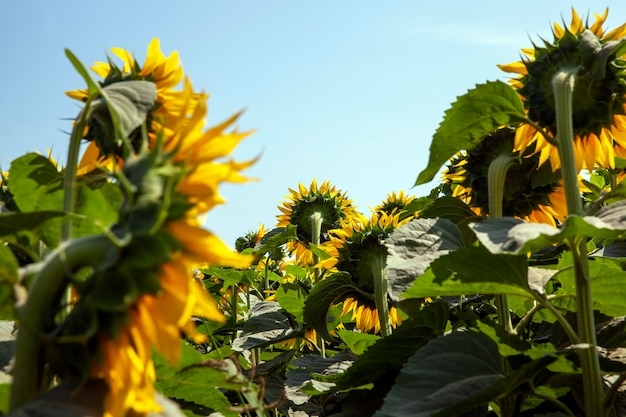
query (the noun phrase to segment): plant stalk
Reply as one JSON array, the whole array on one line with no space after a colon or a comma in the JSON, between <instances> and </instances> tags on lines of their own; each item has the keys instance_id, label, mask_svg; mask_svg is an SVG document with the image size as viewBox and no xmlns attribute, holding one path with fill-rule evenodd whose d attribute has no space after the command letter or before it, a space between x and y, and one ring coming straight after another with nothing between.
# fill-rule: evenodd
<instances>
[{"instance_id":1,"label":"plant stalk","mask_svg":"<svg viewBox=\"0 0 626 417\"><path fill-rule=\"evenodd\" d=\"M506 153L498 156L491 162L488 171L488 184L489 214L491 218L498 218L503 216L503 207L504 189L507 173L510 167L515 164L516 159L511 153ZM495 300L499 322L504 328L506 332L510 334L514 333L508 301L507 295L503 294L496 294Z\"/></svg>"},{"instance_id":2,"label":"plant stalk","mask_svg":"<svg viewBox=\"0 0 626 417\"><path fill-rule=\"evenodd\" d=\"M322 218L321 213L316 212L311 215L311 231L312 239L311 243L316 246L319 246L321 242L321 238ZM313 257L314 285L315 283L316 285L321 278L321 269L316 267L320 260L318 255L317 256L314 252ZM317 342L319 346L321 357L326 358L325 347L325 342L322 336L318 332L317 338Z\"/></svg>"},{"instance_id":3,"label":"plant stalk","mask_svg":"<svg viewBox=\"0 0 626 417\"><path fill-rule=\"evenodd\" d=\"M578 309L578 332L581 343L587 346L579 350L583 374L583 382L585 401L585 411L588 416L601 416L606 415L603 405L603 394L601 373L597 351L596 335L593 311L593 304L588 266L586 243L585 238L569 239L568 243L573 253L576 282L576 298ZM568 211L568 216L583 216L583 208L578 185L578 174L574 152L573 103L573 95L578 67L565 67L555 74L552 80L552 86L555 98L558 148Z\"/></svg>"},{"instance_id":4,"label":"plant stalk","mask_svg":"<svg viewBox=\"0 0 626 417\"><path fill-rule=\"evenodd\" d=\"M16 310L20 325L15 348L15 362L11 392L10 409L14 411L25 404L38 394L41 388L42 368L42 336L45 324L50 321L50 315L63 295L72 272L86 266L96 267L105 261L111 250L116 249L112 242L103 235L97 235L77 239L62 245L48 256L44 262L43 266L30 285L27 302Z\"/></svg>"},{"instance_id":5,"label":"plant stalk","mask_svg":"<svg viewBox=\"0 0 626 417\"><path fill-rule=\"evenodd\" d=\"M384 270L386 266L386 256L383 254L376 254L370 261L373 276L374 286L374 294L376 307L378 315L381 332L381 336L384 337L391 335L391 326L389 316L389 312L387 286Z\"/></svg>"}]
</instances>

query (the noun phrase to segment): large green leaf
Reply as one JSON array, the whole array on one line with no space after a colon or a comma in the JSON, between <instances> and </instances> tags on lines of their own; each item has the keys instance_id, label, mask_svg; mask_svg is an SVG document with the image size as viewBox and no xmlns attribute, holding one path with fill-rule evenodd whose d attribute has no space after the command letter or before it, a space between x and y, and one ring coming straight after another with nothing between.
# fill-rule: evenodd
<instances>
[{"instance_id":1,"label":"large green leaf","mask_svg":"<svg viewBox=\"0 0 626 417\"><path fill-rule=\"evenodd\" d=\"M182 408L205 408L206 415L213 411L220 412L225 416L235 417L240 414L230 411L231 405L227 398L218 388L239 390L248 384L238 372L237 366L228 359L223 360L208 358L197 351L192 347L181 341L182 349L180 364L175 367L171 366L163 357L158 354L154 356L155 367L157 375L156 388L166 396L172 399L179 400Z\"/></svg>"},{"instance_id":2,"label":"large green leaf","mask_svg":"<svg viewBox=\"0 0 626 417\"><path fill-rule=\"evenodd\" d=\"M232 349L238 351L247 350L256 347L261 347L302 336L303 332L293 329L290 324L289 318L280 311L281 307L277 302L269 301L257 303L248 311L249 317L244 324L241 335L234 340L232 344Z\"/></svg>"},{"instance_id":3,"label":"large green leaf","mask_svg":"<svg viewBox=\"0 0 626 417\"><path fill-rule=\"evenodd\" d=\"M480 242L493 253L510 253L519 254L538 251L551 245L562 242L566 239L579 236L590 237L612 241L626 238L626 220L621 213L624 209L623 205L619 205L613 204L605 211L599 212L597 216L569 216L562 227L558 228L547 224L531 223L510 217L496 218L490 218L478 223L473 223L469 226L475 233Z\"/></svg>"},{"instance_id":4,"label":"large green leaf","mask_svg":"<svg viewBox=\"0 0 626 417\"><path fill-rule=\"evenodd\" d=\"M335 386L334 380L338 379L338 374L344 373L358 357L351 352L345 350L329 358L325 358L315 354L307 354L293 361L289 370L286 375L286 389L288 398L293 401L305 395L315 395L334 390Z\"/></svg>"},{"instance_id":5,"label":"large green leaf","mask_svg":"<svg viewBox=\"0 0 626 417\"><path fill-rule=\"evenodd\" d=\"M87 69L69 49L65 49L66 55L79 74L84 78L88 88L88 96L96 98L89 109L88 117L91 124L98 124L105 141L97 145L108 154L112 152L113 144L119 146L122 138L127 138L130 133L144 122L148 112L153 106L157 98L156 84L150 81L136 80L123 81L109 85L103 88L93 78Z\"/></svg>"},{"instance_id":6,"label":"large green leaf","mask_svg":"<svg viewBox=\"0 0 626 417\"><path fill-rule=\"evenodd\" d=\"M456 416L474 409L511 393L528 382L556 358L549 356L528 363L505 376L501 368L502 361L497 344L484 334L472 331L456 332L433 340L414 354L403 367L392 389L385 399L383 406L374 416L379 417L407 417Z\"/></svg>"},{"instance_id":7,"label":"large green leaf","mask_svg":"<svg viewBox=\"0 0 626 417\"><path fill-rule=\"evenodd\" d=\"M418 176L415 185L422 184L431 181L441 167L445 163L460 150L468 150L474 147L488 134L502 126L525 120L526 117L523 104L517 92L507 84L501 81L496 81L478 85L458 98L446 112L444 119L437 130L432 140L428 165Z\"/></svg>"},{"instance_id":8,"label":"large green leaf","mask_svg":"<svg viewBox=\"0 0 626 417\"><path fill-rule=\"evenodd\" d=\"M303 320L303 312L304 305L307 295L303 287L295 283L282 283L276 291L276 300L284 310L293 315L299 323Z\"/></svg>"},{"instance_id":9,"label":"large green leaf","mask_svg":"<svg viewBox=\"0 0 626 417\"><path fill-rule=\"evenodd\" d=\"M423 274L434 260L446 254L450 251L463 247L463 237L457 226L448 219L424 219L420 218L413 220L393 231L385 241L388 252L385 274L388 282L388 289L392 298L397 301L401 293L411 286L415 278Z\"/></svg>"},{"instance_id":10,"label":"large green leaf","mask_svg":"<svg viewBox=\"0 0 626 417\"><path fill-rule=\"evenodd\" d=\"M528 268L526 256L519 255L492 254L482 247L470 247L456 250L435 260L424 274L418 277L402 296L406 298L420 298L438 296L453 296L475 294L512 294L533 297L528 283L527 272Z\"/></svg>"},{"instance_id":11,"label":"large green leaf","mask_svg":"<svg viewBox=\"0 0 626 417\"><path fill-rule=\"evenodd\" d=\"M415 315L412 319L405 321L390 335L377 341L361 354L357 360L342 376L337 383L338 388L344 390L359 387L376 382L380 383L382 379L386 379L386 383L391 384L395 375L410 356L417 350L431 339L443 334L447 323L449 312L447 305L442 302L436 302L426 306Z\"/></svg>"},{"instance_id":12,"label":"large green leaf","mask_svg":"<svg viewBox=\"0 0 626 417\"><path fill-rule=\"evenodd\" d=\"M49 159L36 153L28 153L12 161L10 166L11 188L16 203L22 213L61 211L63 207L63 184L64 176ZM121 193L116 185L105 180L94 180L90 178L79 178L76 188L75 216L73 223L72 236L77 237L101 233L105 229L117 220L119 207L121 202ZM42 239L49 247L54 247L59 243L61 224L50 222L42 231Z\"/></svg>"},{"instance_id":13,"label":"large green leaf","mask_svg":"<svg viewBox=\"0 0 626 417\"><path fill-rule=\"evenodd\" d=\"M623 269L623 261L618 259L604 258L591 258L589 262L589 272L593 302L593 308L610 317L617 317L626 315L626 284L626 273ZM576 284L575 271L571 266L573 262L571 253L565 253L559 263L560 271L556 277L561 285L556 294L560 296L553 302L558 306L576 312Z\"/></svg>"},{"instance_id":14,"label":"large green leaf","mask_svg":"<svg viewBox=\"0 0 626 417\"><path fill-rule=\"evenodd\" d=\"M0 238L4 241L12 244L27 252L33 260L38 260L36 249L38 241L42 236L46 228L50 225L50 221L58 221L67 215L61 211L37 211L28 213L14 212L6 212L0 213Z\"/></svg>"},{"instance_id":15,"label":"large green leaf","mask_svg":"<svg viewBox=\"0 0 626 417\"><path fill-rule=\"evenodd\" d=\"M358 295L359 291L353 284L350 274L343 272L339 272L330 275L325 279L316 284L311 291L304 304L303 313L304 320L307 326L314 329L325 339L332 339L328 331L327 324L327 313L332 304L343 300L351 295Z\"/></svg>"},{"instance_id":16,"label":"large green leaf","mask_svg":"<svg viewBox=\"0 0 626 417\"><path fill-rule=\"evenodd\" d=\"M360 355L371 346L377 342L381 337L376 335L366 333L358 332L353 331L345 329L338 329L337 332L339 336L352 352L358 355Z\"/></svg>"}]
</instances>

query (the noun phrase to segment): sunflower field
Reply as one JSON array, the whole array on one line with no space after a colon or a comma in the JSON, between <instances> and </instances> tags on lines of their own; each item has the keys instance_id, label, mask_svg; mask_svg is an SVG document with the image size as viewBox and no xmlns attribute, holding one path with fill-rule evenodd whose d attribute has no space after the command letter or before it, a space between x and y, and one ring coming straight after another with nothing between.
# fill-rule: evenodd
<instances>
[{"instance_id":1,"label":"sunflower field","mask_svg":"<svg viewBox=\"0 0 626 417\"><path fill-rule=\"evenodd\" d=\"M143 64L125 49L111 48L112 56L88 68L68 49L65 54L86 84L66 94L83 105L72 125L65 167L49 156L29 152L12 161L0 184L0 360L0 410L12 416L265 416L269 417L550 416L626 416L626 126L626 24L609 31L604 28L609 11L582 19L573 8L570 24L553 24L551 36L523 49L521 61L499 66L513 78L476 85L451 104L432 140L428 165L417 175L416 186L440 179L428 195L418 197L396 189L368 213L361 213L345 191L324 180L294 184L277 208L276 223L240 236L232 249L204 226L204 215L221 203L220 184L248 182L244 171L257 160L239 161L230 155L251 132L238 130L240 114L206 127L208 95L195 89L175 53L164 55L156 38L149 44Z\"/></svg>"}]
</instances>

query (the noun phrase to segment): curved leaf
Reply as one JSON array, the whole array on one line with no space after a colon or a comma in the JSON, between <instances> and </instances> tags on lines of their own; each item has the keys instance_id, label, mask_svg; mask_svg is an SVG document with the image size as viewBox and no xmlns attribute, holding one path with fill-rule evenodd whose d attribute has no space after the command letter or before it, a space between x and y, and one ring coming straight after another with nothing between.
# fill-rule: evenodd
<instances>
[{"instance_id":1,"label":"curved leaf","mask_svg":"<svg viewBox=\"0 0 626 417\"><path fill-rule=\"evenodd\" d=\"M350 273L342 272L332 274L314 286L304 304L303 313L304 320L307 326L314 329L324 338L329 340L333 339L328 332L327 323L327 313L331 305L346 298L351 294L358 295L358 289L353 285Z\"/></svg>"},{"instance_id":2,"label":"curved leaf","mask_svg":"<svg viewBox=\"0 0 626 417\"><path fill-rule=\"evenodd\" d=\"M458 98L446 112L444 119L437 130L432 140L428 165L418 176L415 185L419 185L430 181L444 164L460 150L468 150L474 147L488 134L502 126L524 120L526 117L523 104L518 94L511 86L501 81L494 81L479 85Z\"/></svg>"},{"instance_id":3,"label":"curved leaf","mask_svg":"<svg viewBox=\"0 0 626 417\"><path fill-rule=\"evenodd\" d=\"M554 227L546 224L531 223L509 217L497 218L487 218L483 222L470 224L470 228L475 232L479 241L493 253L505 253L520 254L538 251L556 243L560 243L569 238L579 236L598 238L610 241L626 239L626 218L623 214L622 206L598 213L598 216L569 216L561 228Z\"/></svg>"},{"instance_id":4,"label":"curved leaf","mask_svg":"<svg viewBox=\"0 0 626 417\"><path fill-rule=\"evenodd\" d=\"M393 388L385 399L383 406L373 417L407 417L456 416L513 392L533 378L533 376L557 359L548 355L530 362L505 376L501 368L501 360L497 344L484 334L471 331L453 333L433 340L413 355L402 369Z\"/></svg>"},{"instance_id":5,"label":"curved leaf","mask_svg":"<svg viewBox=\"0 0 626 417\"><path fill-rule=\"evenodd\" d=\"M388 283L388 288L390 295L394 300L398 301L401 295L413 282L416 278L424 273L432 261L453 250L463 247L463 237L457 226L448 219L425 219L419 218L411 221L393 231L384 243L388 250L387 263L385 273Z\"/></svg>"},{"instance_id":6,"label":"curved leaf","mask_svg":"<svg viewBox=\"0 0 626 417\"><path fill-rule=\"evenodd\" d=\"M527 274L528 267L527 258L522 255L493 254L481 247L470 247L457 250L441 257L433 262L430 269L416 279L410 287L401 296L405 298L418 298L440 296L453 296L475 294L513 294L528 297L532 297Z\"/></svg>"}]
</instances>

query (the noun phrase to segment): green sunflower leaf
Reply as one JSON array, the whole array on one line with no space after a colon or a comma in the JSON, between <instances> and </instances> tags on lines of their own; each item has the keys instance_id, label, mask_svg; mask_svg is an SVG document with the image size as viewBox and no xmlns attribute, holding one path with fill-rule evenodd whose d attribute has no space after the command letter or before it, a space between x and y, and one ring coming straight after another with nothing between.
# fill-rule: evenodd
<instances>
[{"instance_id":1,"label":"green sunflower leaf","mask_svg":"<svg viewBox=\"0 0 626 417\"><path fill-rule=\"evenodd\" d=\"M0 239L11 244L28 255L30 261L38 261L39 259L37 248L38 241L42 238L47 228L54 220L59 221L67 215L61 211L37 211L28 213L12 212L5 212L0 214Z\"/></svg>"},{"instance_id":2,"label":"green sunflower leaf","mask_svg":"<svg viewBox=\"0 0 626 417\"><path fill-rule=\"evenodd\" d=\"M591 291L593 295L593 308L610 317L618 317L626 315L626 285L626 273L623 269L623 259L615 259L594 257L589 260L589 272L591 287ZM569 252L563 255L559 263L559 272L557 278L561 285L556 294L560 296L553 302L559 307L572 311L576 311L576 281L574 269L570 267L573 263L572 256Z\"/></svg>"},{"instance_id":3,"label":"green sunflower leaf","mask_svg":"<svg viewBox=\"0 0 626 417\"><path fill-rule=\"evenodd\" d=\"M462 233L456 225L447 219L427 219L419 218L411 221L393 231L385 241L388 252L385 274L387 279L390 296L397 302L400 298L400 294L410 287L414 280L425 272L432 261L449 252L464 246Z\"/></svg>"},{"instance_id":4,"label":"green sunflower leaf","mask_svg":"<svg viewBox=\"0 0 626 417\"><path fill-rule=\"evenodd\" d=\"M307 327L315 329L323 338L329 340L333 339L328 332L327 323L327 314L329 309L333 303L337 303L344 300L351 295L358 296L359 291L352 282L350 274L343 272L339 272L330 275L325 279L316 284L311 291L304 304L303 313L304 321Z\"/></svg>"},{"instance_id":5,"label":"green sunflower leaf","mask_svg":"<svg viewBox=\"0 0 626 417\"><path fill-rule=\"evenodd\" d=\"M292 328L288 317L280 311L281 307L277 302L269 301L264 301L253 306L248 312L249 316L243 326L241 335L234 340L232 344L232 349L236 351L248 350L257 347L262 347L303 336L304 332Z\"/></svg>"},{"instance_id":6,"label":"green sunflower leaf","mask_svg":"<svg viewBox=\"0 0 626 417\"><path fill-rule=\"evenodd\" d=\"M376 382L383 385L391 383L396 375L409 357L430 340L443 334L448 320L449 311L446 303L436 302L427 305L412 318L404 322L389 336L378 340L361 354L357 360L342 376L337 382L338 389L346 390L363 386Z\"/></svg>"},{"instance_id":7,"label":"green sunflower leaf","mask_svg":"<svg viewBox=\"0 0 626 417\"><path fill-rule=\"evenodd\" d=\"M192 347L181 341L182 347L181 361L177 367L172 366L165 358L158 354L153 355L157 377L155 386L161 393L170 398L177 401L183 410L189 410L202 415L206 415L217 412L227 417L236 417L240 414L231 410L231 404L219 388L239 390L249 383L239 374L236 366L228 359L221 360L202 355Z\"/></svg>"},{"instance_id":8,"label":"green sunflower leaf","mask_svg":"<svg viewBox=\"0 0 626 417\"><path fill-rule=\"evenodd\" d=\"M441 167L445 163L460 150L467 150L472 148L476 145L488 134L500 127L505 125L522 121L526 118L523 104L517 92L509 85L501 81L490 81L484 84L480 84L457 99L446 112L444 119L437 130L432 140L428 165L418 176L415 186L431 181Z\"/></svg>"},{"instance_id":9,"label":"green sunflower leaf","mask_svg":"<svg viewBox=\"0 0 626 417\"><path fill-rule=\"evenodd\" d=\"M324 358L316 354L308 354L296 359L291 363L290 370L287 372L285 385L287 389L289 399L295 401L303 395L317 395L331 391L335 391L335 382L340 374L350 367L357 358L352 352L347 351L343 351L338 353L330 358Z\"/></svg>"},{"instance_id":10,"label":"green sunflower leaf","mask_svg":"<svg viewBox=\"0 0 626 417\"><path fill-rule=\"evenodd\" d=\"M381 337L376 335L366 333L356 332L350 330L342 329L338 329L337 332L339 336L352 352L360 356L365 350L377 342Z\"/></svg>"},{"instance_id":11,"label":"green sunflower leaf","mask_svg":"<svg viewBox=\"0 0 626 417\"><path fill-rule=\"evenodd\" d=\"M303 287L294 283L283 283L276 291L276 299L282 308L289 313L293 315L298 322L302 322L303 318L302 310L303 310L307 294Z\"/></svg>"},{"instance_id":12,"label":"green sunflower leaf","mask_svg":"<svg viewBox=\"0 0 626 417\"><path fill-rule=\"evenodd\" d=\"M532 361L505 375L501 368L501 359L497 344L484 334L471 331L463 331L450 334L433 340L410 357L398 376L381 409L373 417L403 417L456 416L474 409L486 407L489 402L523 389L526 383L557 358L545 356L540 359Z\"/></svg>"},{"instance_id":13,"label":"green sunflower leaf","mask_svg":"<svg viewBox=\"0 0 626 417\"><path fill-rule=\"evenodd\" d=\"M63 186L64 174L58 171L56 166L50 159L36 153L28 153L12 161L9 172L11 179L10 186L16 203L22 213L62 211L63 206ZM76 187L76 200L73 224L72 235L76 237L98 234L116 221L118 216L118 209L121 202L121 193L116 185L103 179L79 178ZM41 240L52 248L57 246L60 238L61 222L48 222L45 228L41 228Z\"/></svg>"},{"instance_id":14,"label":"green sunflower leaf","mask_svg":"<svg viewBox=\"0 0 626 417\"><path fill-rule=\"evenodd\" d=\"M470 247L457 250L444 255L432 262L430 268L422 275L416 278L413 283L401 296L405 298L419 298L439 296L453 296L473 294L511 294L532 297L532 291L528 283L528 263L525 255L493 254L482 247Z\"/></svg>"},{"instance_id":15,"label":"green sunflower leaf","mask_svg":"<svg viewBox=\"0 0 626 417\"><path fill-rule=\"evenodd\" d=\"M602 239L609 241L621 240L626 238L626 200L610 205L598 212L597 216L569 216L561 229L546 224L530 223L517 219L505 217L501 218L489 218L479 223L473 223L469 226L476 234L479 241L493 253L508 253L519 254L538 251L554 244L560 243L569 238L580 236Z\"/></svg>"}]
</instances>

